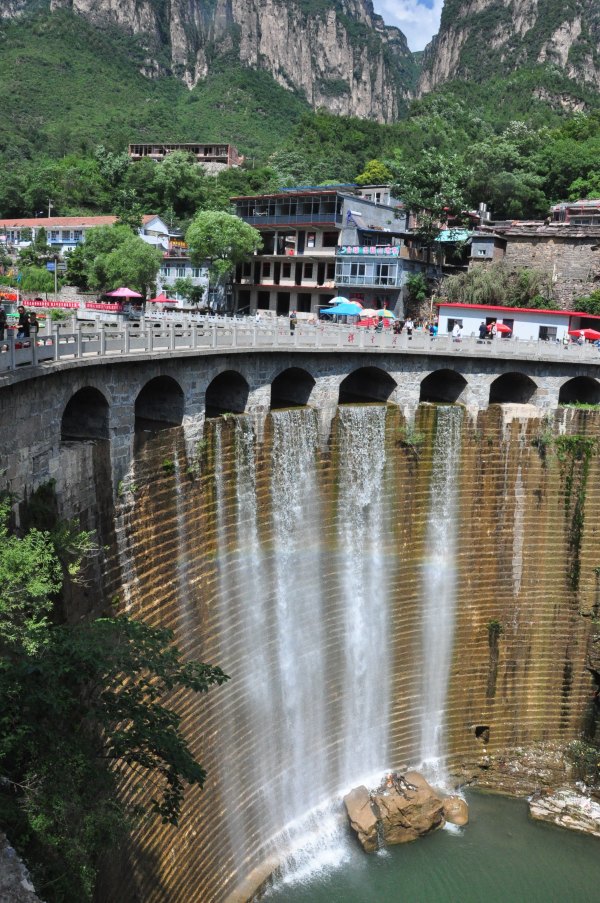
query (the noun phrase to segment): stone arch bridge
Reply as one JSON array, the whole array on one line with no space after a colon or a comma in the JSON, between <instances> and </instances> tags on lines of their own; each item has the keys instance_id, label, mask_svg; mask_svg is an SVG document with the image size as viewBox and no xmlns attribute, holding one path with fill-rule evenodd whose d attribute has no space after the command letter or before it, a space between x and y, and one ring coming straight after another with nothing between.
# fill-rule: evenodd
<instances>
[{"instance_id":1,"label":"stone arch bridge","mask_svg":"<svg viewBox=\"0 0 600 903\"><path fill-rule=\"evenodd\" d=\"M191 444L201 436L205 418L231 413L253 415L259 432L269 409L302 405L317 408L324 437L339 403L384 402L399 406L405 416L411 418L419 402L462 403L472 415L492 404L516 404L527 417L552 411L561 403L600 403L600 354L592 347L563 348L546 343L480 342L473 338L454 344L449 337L375 335L339 326L321 330L311 326L290 335L286 327L270 329L208 324L186 328L111 329L54 334L43 346L30 350L11 349L13 366L0 373L0 402L3 430L2 483L14 493L58 476L61 445L91 440L109 440L114 485L128 471L136 428L151 421L155 426L182 425Z\"/></svg>"}]
</instances>

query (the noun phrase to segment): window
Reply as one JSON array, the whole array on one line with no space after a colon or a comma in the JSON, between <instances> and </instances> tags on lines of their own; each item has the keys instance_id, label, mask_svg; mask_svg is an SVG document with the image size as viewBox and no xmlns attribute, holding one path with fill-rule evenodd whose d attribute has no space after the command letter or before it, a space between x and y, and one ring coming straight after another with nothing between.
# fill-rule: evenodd
<instances>
[{"instance_id":1,"label":"window","mask_svg":"<svg viewBox=\"0 0 600 903\"><path fill-rule=\"evenodd\" d=\"M197 268L192 268L192 277L197 278L198 278L202 275L202 271L201 268L195 267Z\"/></svg>"},{"instance_id":2,"label":"window","mask_svg":"<svg viewBox=\"0 0 600 903\"><path fill-rule=\"evenodd\" d=\"M287 279L291 278L291 264L289 263L283 263L282 268L282 277L283 279Z\"/></svg>"},{"instance_id":3,"label":"window","mask_svg":"<svg viewBox=\"0 0 600 903\"><path fill-rule=\"evenodd\" d=\"M249 262L244 262L242 266L242 275L243 277L247 277L251 275L251 263Z\"/></svg>"},{"instance_id":4,"label":"window","mask_svg":"<svg viewBox=\"0 0 600 903\"><path fill-rule=\"evenodd\" d=\"M546 341L552 341L556 340L557 334L557 327L543 326L539 326L539 339Z\"/></svg>"},{"instance_id":5,"label":"window","mask_svg":"<svg viewBox=\"0 0 600 903\"><path fill-rule=\"evenodd\" d=\"M305 263L304 266L304 279L308 280L313 278L313 264L311 263Z\"/></svg>"},{"instance_id":6,"label":"window","mask_svg":"<svg viewBox=\"0 0 600 903\"><path fill-rule=\"evenodd\" d=\"M270 277L271 271L271 264L268 262L263 262L262 267L262 274L263 278L267 278Z\"/></svg>"},{"instance_id":7,"label":"window","mask_svg":"<svg viewBox=\"0 0 600 903\"><path fill-rule=\"evenodd\" d=\"M338 232L323 232L322 247L336 247L338 239Z\"/></svg>"},{"instance_id":8,"label":"window","mask_svg":"<svg viewBox=\"0 0 600 903\"><path fill-rule=\"evenodd\" d=\"M334 280L335 276L335 263L328 263L327 266L327 271L326 279L329 280Z\"/></svg>"},{"instance_id":9,"label":"window","mask_svg":"<svg viewBox=\"0 0 600 903\"><path fill-rule=\"evenodd\" d=\"M83 231L81 230L74 230L73 234L73 238L74 242L81 242L83 239Z\"/></svg>"},{"instance_id":10,"label":"window","mask_svg":"<svg viewBox=\"0 0 600 903\"><path fill-rule=\"evenodd\" d=\"M315 247L316 237L316 233L314 232L309 232L307 233L306 242L306 247L309 248L313 248Z\"/></svg>"},{"instance_id":11,"label":"window","mask_svg":"<svg viewBox=\"0 0 600 903\"><path fill-rule=\"evenodd\" d=\"M182 278L186 277L186 268L184 267L178 267L177 270L177 277Z\"/></svg>"},{"instance_id":12,"label":"window","mask_svg":"<svg viewBox=\"0 0 600 903\"><path fill-rule=\"evenodd\" d=\"M58 242L59 240L59 231L57 230L51 230L50 233L50 242Z\"/></svg>"},{"instance_id":13,"label":"window","mask_svg":"<svg viewBox=\"0 0 600 903\"><path fill-rule=\"evenodd\" d=\"M454 318L448 318L447 325L447 332L451 334L455 324L457 324L462 330L463 326L463 320Z\"/></svg>"}]
</instances>

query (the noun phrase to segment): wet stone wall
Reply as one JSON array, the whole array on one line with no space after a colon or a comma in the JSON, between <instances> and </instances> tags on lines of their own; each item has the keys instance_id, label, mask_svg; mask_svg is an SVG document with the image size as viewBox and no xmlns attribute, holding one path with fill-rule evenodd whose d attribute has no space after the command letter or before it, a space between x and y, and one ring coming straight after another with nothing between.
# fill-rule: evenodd
<instances>
[{"instance_id":1,"label":"wet stone wall","mask_svg":"<svg viewBox=\"0 0 600 903\"><path fill-rule=\"evenodd\" d=\"M210 771L205 790L189 792L180 831L154 824L138 835L127 886L133 900L244 900L295 837L283 828L349 787L389 767L400 768L424 761L424 722L433 717L428 693L440 693L435 674L443 669L439 745L433 750L449 768L497 749L578 737L586 718L593 688L587 666L590 629L597 610L598 453L599 420L597 413L564 409L551 418L521 418L497 405L473 419L462 413L461 443L451 478L456 487L451 560L440 561L427 524L433 489L445 494L433 471L439 408L422 404L412 425L392 406L348 406L336 415L327 444L320 441L314 411L278 412L270 417L259 443L250 417L209 420L196 459L190 464L180 429L140 438L131 475L133 488L117 506L118 557L125 582L121 603L129 613L172 628L186 653L222 665L232 681L200 701L183 695L177 700L192 747ZM424 629L426 569L440 566L455 590L451 623L450 661L445 667L438 633Z\"/></svg>"}]
</instances>

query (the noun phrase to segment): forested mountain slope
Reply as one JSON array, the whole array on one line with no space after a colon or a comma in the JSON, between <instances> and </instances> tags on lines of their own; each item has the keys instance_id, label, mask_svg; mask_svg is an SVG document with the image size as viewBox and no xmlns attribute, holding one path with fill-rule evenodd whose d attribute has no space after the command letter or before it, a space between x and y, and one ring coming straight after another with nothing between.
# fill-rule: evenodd
<instances>
[{"instance_id":1,"label":"forested mountain slope","mask_svg":"<svg viewBox=\"0 0 600 903\"><path fill-rule=\"evenodd\" d=\"M419 90L421 94L429 92L444 82L456 79L481 82L493 77L507 75L525 67L545 66L547 70L558 71L575 84L593 90L600 89L600 5L597 0L445 0L439 33L425 51ZM562 103L569 104L568 90L562 93ZM540 92L544 92L544 75L540 72Z\"/></svg>"},{"instance_id":2,"label":"forested mountain slope","mask_svg":"<svg viewBox=\"0 0 600 903\"><path fill-rule=\"evenodd\" d=\"M417 78L417 68L404 36L397 28L388 28L374 12L371 0L181 0L11 0L2 15L12 17L46 8L53 12L67 11L100 28L117 27L125 34L136 37L143 53L138 62L140 72L150 77L173 76L190 88L211 77L225 59L242 67L269 74L281 86L302 95L313 108L324 107L337 114L367 117L383 122L393 121L402 110Z\"/></svg>"}]
</instances>

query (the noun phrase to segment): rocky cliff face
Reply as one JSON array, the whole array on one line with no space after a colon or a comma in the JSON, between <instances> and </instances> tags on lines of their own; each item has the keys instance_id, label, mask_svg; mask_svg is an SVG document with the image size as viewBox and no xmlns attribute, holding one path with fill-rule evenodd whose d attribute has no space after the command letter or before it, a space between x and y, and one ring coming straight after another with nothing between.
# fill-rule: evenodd
<instances>
[{"instance_id":1,"label":"rocky cliff face","mask_svg":"<svg viewBox=\"0 0 600 903\"><path fill-rule=\"evenodd\" d=\"M481 80L494 75L506 74L524 65L549 64L562 70L568 77L594 88L600 88L600 8L596 0L484 0L446 0L439 33L426 49L418 93L426 93L446 81L456 78Z\"/></svg>"},{"instance_id":2,"label":"rocky cliff face","mask_svg":"<svg viewBox=\"0 0 600 903\"><path fill-rule=\"evenodd\" d=\"M323 106L335 113L391 121L396 117L415 80L416 67L403 35L398 29L388 28L374 12L371 0L292 0L108 0L50 0L51 10L68 9L99 25L110 23L141 37L149 53L144 73L158 75L171 71L192 87L207 75L213 62L224 55L232 55L245 65L266 70L284 87L304 92L312 107ZM16 14L25 0L9 0Z\"/></svg>"}]
</instances>

